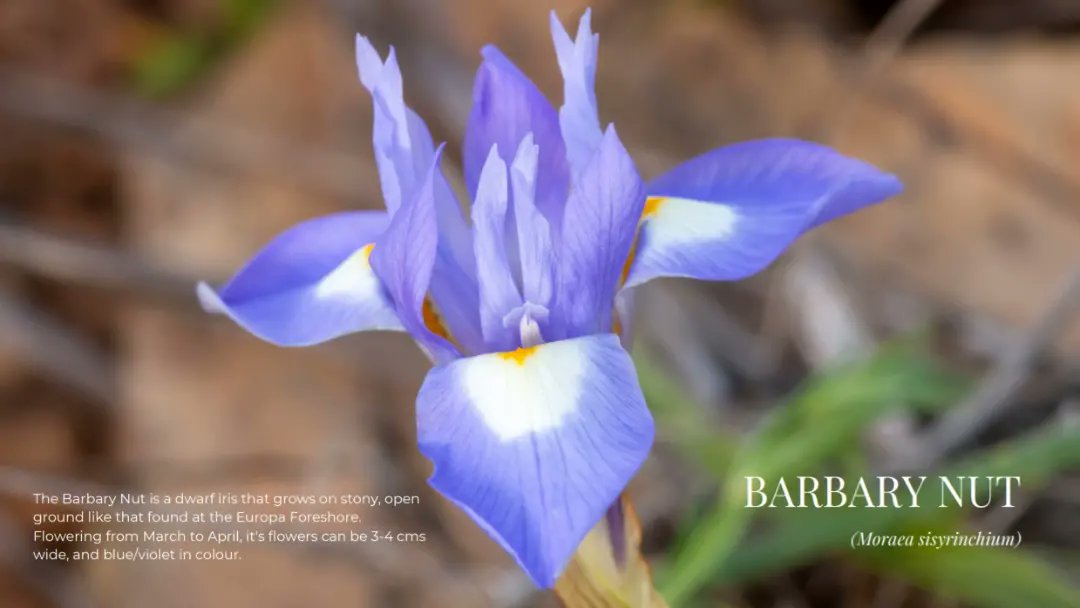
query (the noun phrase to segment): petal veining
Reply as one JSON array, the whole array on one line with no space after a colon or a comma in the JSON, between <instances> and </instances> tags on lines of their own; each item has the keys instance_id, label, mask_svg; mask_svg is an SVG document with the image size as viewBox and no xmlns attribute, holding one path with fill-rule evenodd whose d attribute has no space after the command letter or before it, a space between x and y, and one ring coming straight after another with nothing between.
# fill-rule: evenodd
<instances>
[{"instance_id":1,"label":"petal veining","mask_svg":"<svg viewBox=\"0 0 1080 608\"><path fill-rule=\"evenodd\" d=\"M552 312L561 318L555 326L564 328L567 337L612 331L612 318L615 296L626 259L630 253L645 201L644 187L631 159L619 140L613 128L609 128L596 154L585 169L568 200L560 236L558 255L558 301Z\"/></svg>"},{"instance_id":2,"label":"petal veining","mask_svg":"<svg viewBox=\"0 0 1080 608\"><path fill-rule=\"evenodd\" d=\"M497 146L493 145L480 177L476 198L472 211L475 236L474 240L478 269L480 317L485 343L494 350L506 350L516 346L517 328L507 327L503 322L504 316L510 311L522 305L522 298L514 279L506 253L506 234L509 191L506 166L498 153Z\"/></svg>"},{"instance_id":3,"label":"petal veining","mask_svg":"<svg viewBox=\"0 0 1080 608\"><path fill-rule=\"evenodd\" d=\"M495 46L487 46L482 51L484 60L477 73L474 89L473 105L467 126L464 143L464 171L470 194L475 194L483 164L492 145L497 144L505 162L510 165L521 141L530 133L539 147L536 205L550 219L559 217L568 190L569 174L558 116L554 108L530 79L526 76Z\"/></svg>"},{"instance_id":4,"label":"petal veining","mask_svg":"<svg viewBox=\"0 0 1080 608\"><path fill-rule=\"evenodd\" d=\"M661 276L689 277L708 280L736 280L755 274L777 258L802 233L823 223L899 193L902 188L897 179L864 162L840 154L824 146L797 140L774 139L741 143L711 151L674 168L648 185L650 197L643 214L637 245L629 263L625 286L631 287Z\"/></svg>"},{"instance_id":5,"label":"petal veining","mask_svg":"<svg viewBox=\"0 0 1080 608\"><path fill-rule=\"evenodd\" d=\"M535 145L531 133L520 143L511 168L511 187L521 270L522 293L525 300L535 305L547 307L551 301L553 286L553 255L551 231L549 222L536 206L537 183L539 179L538 170L539 146Z\"/></svg>"},{"instance_id":6,"label":"petal veining","mask_svg":"<svg viewBox=\"0 0 1080 608\"><path fill-rule=\"evenodd\" d=\"M646 458L653 439L653 423L643 400L631 359L611 333L551 343L463 359L432 369L418 397L417 425L421 451L436 464L430 484L464 509L498 542L511 553L539 586L551 587L584 536L604 514Z\"/></svg>"},{"instance_id":7,"label":"petal veining","mask_svg":"<svg viewBox=\"0 0 1080 608\"><path fill-rule=\"evenodd\" d=\"M411 197L419 185L419 181L430 164L433 147L426 125L404 103L402 78L394 50L391 48L384 63L366 36L357 35L356 40L356 53L358 70L362 83L372 96L374 113L373 142L385 202L388 210L392 215L404 201Z\"/></svg>"},{"instance_id":8,"label":"petal veining","mask_svg":"<svg viewBox=\"0 0 1080 608\"><path fill-rule=\"evenodd\" d=\"M283 346L301 346L314 344L357 331L381 329L401 329L395 310L381 283L372 270L369 260L374 242L387 226L388 220L384 212L356 211L335 214L306 221L284 232L273 240L217 292L205 283L200 283L197 290L200 301L208 311L227 315L244 328L262 339Z\"/></svg>"},{"instance_id":9,"label":"petal veining","mask_svg":"<svg viewBox=\"0 0 1080 608\"><path fill-rule=\"evenodd\" d=\"M602 133L598 116L595 88L599 36L591 32L591 9L586 9L580 20L575 39L571 39L553 10L550 15L550 25L558 62L564 81L564 103L559 112L559 121L572 174L575 179L581 174L600 144Z\"/></svg>"},{"instance_id":10,"label":"petal veining","mask_svg":"<svg viewBox=\"0 0 1080 608\"><path fill-rule=\"evenodd\" d=\"M393 47L383 61L368 39L357 35L356 54L361 83L372 93L374 110L373 143L387 209L393 214L405 203L416 197L429 175L429 168L433 166L435 150L429 130L423 120L404 102L402 77ZM448 328L467 349L482 349L483 339L479 321L475 262L471 231L457 199L441 171L436 168L431 187L438 235L435 269L430 280L430 288Z\"/></svg>"},{"instance_id":11,"label":"petal veining","mask_svg":"<svg viewBox=\"0 0 1080 608\"><path fill-rule=\"evenodd\" d=\"M402 325L436 362L448 362L460 356L460 352L446 337L431 329L426 321L430 311L425 306L438 250L438 231L435 208L435 177L441 152L437 152L423 184L414 197L399 209L386 231L378 240L372 253L371 264L393 300Z\"/></svg>"}]
</instances>

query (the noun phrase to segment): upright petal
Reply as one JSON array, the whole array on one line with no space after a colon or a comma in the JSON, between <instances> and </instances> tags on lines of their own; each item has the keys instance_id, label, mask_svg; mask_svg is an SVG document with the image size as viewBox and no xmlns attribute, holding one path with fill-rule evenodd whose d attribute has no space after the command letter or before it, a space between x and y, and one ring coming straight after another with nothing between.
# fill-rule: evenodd
<instances>
[{"instance_id":1,"label":"upright petal","mask_svg":"<svg viewBox=\"0 0 1080 608\"><path fill-rule=\"evenodd\" d=\"M630 359L614 335L606 334L550 343L506 353L494 353L460 360L431 370L416 401L419 448L435 465L430 484L464 509L513 556L539 586L551 588L584 536L601 518L645 460L653 440L654 430Z\"/></svg>"},{"instance_id":2,"label":"upright petal","mask_svg":"<svg viewBox=\"0 0 1080 608\"><path fill-rule=\"evenodd\" d=\"M559 121L573 178L577 178L584 169L600 144L602 137L595 93L595 82L599 37L591 32L591 9L587 9L581 18L576 38L572 41L553 10L550 16L550 25L558 62L564 81L564 103L559 112Z\"/></svg>"},{"instance_id":3,"label":"upright petal","mask_svg":"<svg viewBox=\"0 0 1080 608\"><path fill-rule=\"evenodd\" d=\"M674 168L651 183L637 243L625 284L630 287L663 275L711 280L736 280L756 273L773 261L802 233L827 221L898 194L903 189L898 179L864 162L842 155L825 146L797 140L774 139L741 143L711 151Z\"/></svg>"},{"instance_id":4,"label":"upright petal","mask_svg":"<svg viewBox=\"0 0 1080 608\"><path fill-rule=\"evenodd\" d=\"M402 79L394 50L391 49L384 64L368 39L358 35L356 39L357 64L361 81L372 95L374 112L373 143L387 209L393 214L400 206L403 200L411 198L424 172L431 163L432 143L425 124L404 104Z\"/></svg>"},{"instance_id":5,"label":"upright petal","mask_svg":"<svg viewBox=\"0 0 1080 608\"><path fill-rule=\"evenodd\" d=\"M538 167L539 147L534 144L531 134L523 139L515 155L511 169L511 182L521 273L522 291L525 301L547 308L550 304L553 288L553 256L550 224L537 208L535 203L538 184Z\"/></svg>"},{"instance_id":6,"label":"upright petal","mask_svg":"<svg viewBox=\"0 0 1080 608\"><path fill-rule=\"evenodd\" d=\"M456 201L440 171L435 178L434 193L439 237L434 270L429 287L433 302L437 307L432 309L432 314L438 314L448 330L467 352L484 352L484 341L479 314L479 297L477 275L477 261L474 256L472 231L464 223L461 230L447 228L444 219L446 214L438 211L447 209L446 200L452 200L457 205ZM460 207L452 211L460 216Z\"/></svg>"},{"instance_id":7,"label":"upright petal","mask_svg":"<svg viewBox=\"0 0 1080 608\"><path fill-rule=\"evenodd\" d=\"M565 149L560 132L558 117L553 107L535 85L495 46L486 46L482 52L484 60L476 75L473 104L464 140L464 168L466 181L470 194L475 195L481 169L491 146L497 144L507 165L513 161L512 155L526 135L532 133L539 148L539 178L536 198L538 207L550 219L560 215L568 187L568 174Z\"/></svg>"},{"instance_id":8,"label":"upright petal","mask_svg":"<svg viewBox=\"0 0 1080 608\"><path fill-rule=\"evenodd\" d=\"M509 193L506 166L498 154L497 146L493 145L480 177L476 198L472 211L475 236L474 240L478 269L480 316L485 342L497 350L511 350L517 345L517 328L504 326L503 318L508 312L522 305L522 299L507 260L505 236Z\"/></svg>"},{"instance_id":9,"label":"upright petal","mask_svg":"<svg viewBox=\"0 0 1080 608\"><path fill-rule=\"evenodd\" d=\"M404 103L402 78L393 47L384 62L366 38L358 36L356 40L356 53L361 82L371 92L374 102L373 142L385 200L389 211L394 214L403 202L412 200L423 185L429 169L434 163L434 146L427 125ZM438 235L437 255L430 289L439 303L439 313L461 343L468 348L480 348L483 340L479 324L475 261L473 251L471 231L457 199L441 171L436 170L432 187ZM428 316L436 314L433 308Z\"/></svg>"},{"instance_id":10,"label":"upright petal","mask_svg":"<svg viewBox=\"0 0 1080 608\"><path fill-rule=\"evenodd\" d=\"M392 305L369 263L372 245L388 225L386 213L369 211L339 213L306 221L278 235L217 292L204 282L198 285L198 297L208 311L227 315L244 328L262 339L283 346L305 346L325 341L347 333L377 329L402 329Z\"/></svg>"},{"instance_id":11,"label":"upright petal","mask_svg":"<svg viewBox=\"0 0 1080 608\"><path fill-rule=\"evenodd\" d=\"M450 335L433 314L428 297L428 292L436 259L438 243L438 232L435 209L435 179L441 152L437 152L433 163L415 196L399 209L386 231L378 240L371 257L371 264L376 274L383 282L395 305L401 324L436 362L444 363L459 357L460 353L450 340Z\"/></svg>"},{"instance_id":12,"label":"upright petal","mask_svg":"<svg viewBox=\"0 0 1080 608\"><path fill-rule=\"evenodd\" d=\"M568 200L560 236L558 256L558 298L553 311L562 321L568 337L612 331L612 314L615 296L624 264L630 252L645 199L644 186L627 152L619 140L614 128L609 128L602 141L597 153L584 170Z\"/></svg>"}]
</instances>

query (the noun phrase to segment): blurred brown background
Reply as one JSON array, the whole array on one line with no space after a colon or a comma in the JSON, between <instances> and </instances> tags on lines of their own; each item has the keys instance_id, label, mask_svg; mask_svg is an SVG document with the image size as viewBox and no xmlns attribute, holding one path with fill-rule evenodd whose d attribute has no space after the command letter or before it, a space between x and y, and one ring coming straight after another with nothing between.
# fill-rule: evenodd
<instances>
[{"instance_id":1,"label":"blurred brown background","mask_svg":"<svg viewBox=\"0 0 1080 608\"><path fill-rule=\"evenodd\" d=\"M562 94L548 32L549 9L572 25L586 3L487 1L5 0L0 4L0 606L553 606L470 521L426 487L427 464L415 449L412 400L428 363L402 335L360 335L305 351L274 349L196 307L193 280L222 280L270 237L300 219L348 207L382 207L370 142L371 103L357 80L351 52L354 31L399 50L408 102L426 117L437 139L460 144L481 45L496 42L557 102ZM639 311L640 343L662 356L664 367L723 428L745 430L810 372L867 352L879 339L914 331L928 331L939 354L978 379L991 399L967 404L968 417L941 428L901 416L881 422L867 439L874 462L914 462L1080 415L1080 328L1073 322L1080 262L1080 2L1061 0L823 0L695 1L595 0L594 26L601 36L598 93L603 121L613 121L647 178L689 156L725 143L765 136L798 136L822 141L900 175L908 189L902 197L815 233L765 275L737 285L701 286L669 281L645 289ZM29 561L29 492L41 490L343 492L420 495L421 506L368 512L381 525L429 532L424 545L257 548L238 563L103 562L61 565ZM844 560L825 561L806 569L755 582L725 596L747 606L957 606L902 582L885 581ZM650 553L663 556L687 508L708 486L685 468L665 435L634 489ZM1076 581L1080 484L1074 473L1031 500L1035 533L1073 552L1060 566ZM942 454L919 453L929 436Z\"/></svg>"}]
</instances>

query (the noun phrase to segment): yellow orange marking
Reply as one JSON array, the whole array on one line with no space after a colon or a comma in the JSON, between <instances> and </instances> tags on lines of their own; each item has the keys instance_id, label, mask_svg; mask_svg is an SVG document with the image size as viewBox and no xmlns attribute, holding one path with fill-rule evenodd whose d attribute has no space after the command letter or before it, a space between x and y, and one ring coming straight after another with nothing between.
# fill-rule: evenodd
<instances>
[{"instance_id":1,"label":"yellow orange marking","mask_svg":"<svg viewBox=\"0 0 1080 608\"><path fill-rule=\"evenodd\" d=\"M425 326L433 333L449 341L454 342L450 334L430 298L425 298L422 307L422 315Z\"/></svg>"},{"instance_id":2,"label":"yellow orange marking","mask_svg":"<svg viewBox=\"0 0 1080 608\"><path fill-rule=\"evenodd\" d=\"M539 346L531 346L529 347L520 347L513 351L497 353L499 357L505 360L515 362L519 365L523 366L528 358L534 354L538 347Z\"/></svg>"},{"instance_id":3,"label":"yellow orange marking","mask_svg":"<svg viewBox=\"0 0 1080 608\"><path fill-rule=\"evenodd\" d=\"M364 246L361 250L362 257L365 261L369 261L375 244L371 243Z\"/></svg>"},{"instance_id":4,"label":"yellow orange marking","mask_svg":"<svg viewBox=\"0 0 1080 608\"><path fill-rule=\"evenodd\" d=\"M653 215L655 215L667 200L667 198L665 197L652 196L647 198L641 217L641 222Z\"/></svg>"},{"instance_id":5,"label":"yellow orange marking","mask_svg":"<svg viewBox=\"0 0 1080 608\"><path fill-rule=\"evenodd\" d=\"M625 284L635 257L640 231L640 225L653 215L655 215L667 200L667 197L652 196L654 197L647 197L630 250L622 268L618 285L620 287Z\"/></svg>"}]
</instances>

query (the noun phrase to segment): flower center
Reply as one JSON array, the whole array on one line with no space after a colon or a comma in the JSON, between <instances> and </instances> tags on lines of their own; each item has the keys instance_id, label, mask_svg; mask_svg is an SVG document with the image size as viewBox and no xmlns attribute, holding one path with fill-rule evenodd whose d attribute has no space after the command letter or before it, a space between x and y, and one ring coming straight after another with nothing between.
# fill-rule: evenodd
<instances>
[{"instance_id":1,"label":"flower center","mask_svg":"<svg viewBox=\"0 0 1080 608\"><path fill-rule=\"evenodd\" d=\"M527 348L538 346L544 342L539 325L527 309L522 315L519 324L520 337L522 347Z\"/></svg>"},{"instance_id":2,"label":"flower center","mask_svg":"<svg viewBox=\"0 0 1080 608\"><path fill-rule=\"evenodd\" d=\"M540 324L548 320L549 312L546 307L529 302L511 310L503 319L503 325L508 328L517 326L519 332L521 348L528 348L545 343Z\"/></svg>"}]
</instances>

